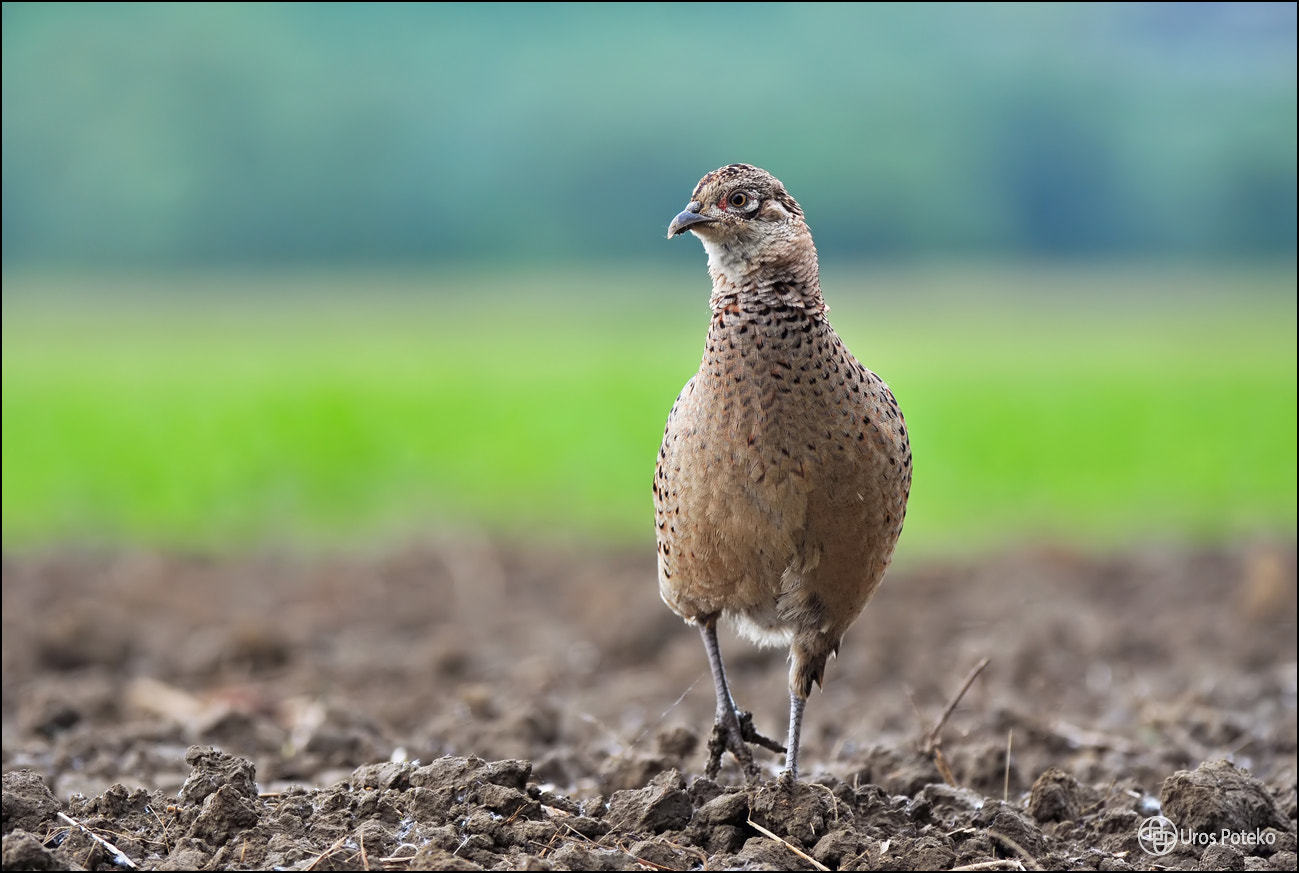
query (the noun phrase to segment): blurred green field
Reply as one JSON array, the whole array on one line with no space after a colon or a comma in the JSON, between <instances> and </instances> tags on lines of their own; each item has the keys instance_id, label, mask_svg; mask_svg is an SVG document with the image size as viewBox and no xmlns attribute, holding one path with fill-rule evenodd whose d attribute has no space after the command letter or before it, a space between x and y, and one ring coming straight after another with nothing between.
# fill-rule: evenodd
<instances>
[{"instance_id":1,"label":"blurred green field","mask_svg":"<svg viewBox=\"0 0 1299 873\"><path fill-rule=\"evenodd\" d=\"M698 364L707 320L708 280L701 261L692 272L621 274L545 269L543 282L507 271L386 275L210 275L171 280L56 280L27 275L5 277L3 325L3 541L6 549L103 542L203 549L366 546L467 528L524 537L646 542L652 538L651 473L664 419L678 390ZM1152 538L1218 540L1257 535L1294 537L1296 513L1296 321L1294 269L1216 271L989 269L914 271L844 270L823 276L833 322L856 353L891 384L907 417L915 455L915 484L899 558L1042 539L1101 546Z\"/></svg>"}]
</instances>

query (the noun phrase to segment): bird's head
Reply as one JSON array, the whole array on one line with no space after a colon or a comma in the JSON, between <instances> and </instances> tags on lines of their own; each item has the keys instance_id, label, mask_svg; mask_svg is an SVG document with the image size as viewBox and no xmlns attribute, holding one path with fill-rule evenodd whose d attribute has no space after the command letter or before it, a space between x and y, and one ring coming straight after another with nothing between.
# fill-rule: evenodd
<instances>
[{"instance_id":1,"label":"bird's head","mask_svg":"<svg viewBox=\"0 0 1299 873\"><path fill-rule=\"evenodd\" d=\"M748 164L732 164L706 174L694 189L688 206L670 222L668 238L690 231L702 241L709 255L711 267L734 280L753 269L806 257L809 249L814 263L815 253L801 207L779 180L766 171Z\"/></svg>"}]
</instances>

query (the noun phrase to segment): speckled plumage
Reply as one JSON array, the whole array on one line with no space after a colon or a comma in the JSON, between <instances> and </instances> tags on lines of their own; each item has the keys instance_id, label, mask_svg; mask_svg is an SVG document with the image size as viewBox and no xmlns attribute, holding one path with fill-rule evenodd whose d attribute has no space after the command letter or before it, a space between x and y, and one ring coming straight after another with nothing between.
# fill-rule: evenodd
<instances>
[{"instance_id":1,"label":"speckled plumage","mask_svg":"<svg viewBox=\"0 0 1299 873\"><path fill-rule=\"evenodd\" d=\"M786 771L795 776L803 704L846 631L875 592L889 564L902 527L911 480L911 455L904 421L889 387L851 355L828 321L820 289L816 251L800 207L778 180L757 167L737 163L708 174L697 184L688 207L670 224L669 237L689 230L701 239L709 256L712 319L700 369L681 392L668 417L654 480L660 591L667 605L702 631L718 692L718 717L708 770L715 774L728 748L752 775L756 771L745 741L761 741L730 699L714 631L719 618L733 621L741 633L759 643L791 645L791 712Z\"/></svg>"}]
</instances>

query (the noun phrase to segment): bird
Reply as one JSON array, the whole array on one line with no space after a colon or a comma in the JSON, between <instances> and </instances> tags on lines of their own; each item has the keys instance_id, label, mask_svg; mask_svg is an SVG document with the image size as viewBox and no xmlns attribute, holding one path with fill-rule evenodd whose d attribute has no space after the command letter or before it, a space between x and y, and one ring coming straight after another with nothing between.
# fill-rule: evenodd
<instances>
[{"instance_id":1,"label":"bird","mask_svg":"<svg viewBox=\"0 0 1299 873\"><path fill-rule=\"evenodd\" d=\"M903 524L913 473L907 426L891 389L853 356L829 322L820 284L817 252L803 210L778 179L761 168L737 162L704 175L668 228L669 239L689 231L701 241L708 257L711 320L699 369L681 390L668 416L655 470L654 491L659 591L666 605L700 630L715 686L717 706L705 775L715 779L728 750L752 781L760 776L749 743L786 754L782 778L797 780L803 713L814 684L823 685L827 662L876 591L892 559ZM738 709L731 695L717 638L720 620L760 646L790 646L789 721L785 746L756 732L750 713Z\"/></svg>"}]
</instances>

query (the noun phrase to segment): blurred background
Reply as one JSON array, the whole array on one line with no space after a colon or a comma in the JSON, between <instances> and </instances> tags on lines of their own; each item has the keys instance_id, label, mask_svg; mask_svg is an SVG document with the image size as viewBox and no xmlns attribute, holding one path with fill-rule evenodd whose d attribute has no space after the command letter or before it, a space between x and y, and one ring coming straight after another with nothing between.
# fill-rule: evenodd
<instances>
[{"instance_id":1,"label":"blurred background","mask_svg":"<svg viewBox=\"0 0 1299 873\"><path fill-rule=\"evenodd\" d=\"M1261 536L1294 539L1296 492L1296 15L1294 3L850 5L4 4L3 15L3 536L6 549L109 542L180 548L367 547L445 530L652 547L651 473L665 416L702 352L709 284L699 243L663 235L702 174L728 162L749 161L775 173L804 206L817 241L832 321L860 359L890 382L910 423L917 477L899 559L1045 540L1104 547L1152 539L1219 541Z\"/></svg>"}]
</instances>

